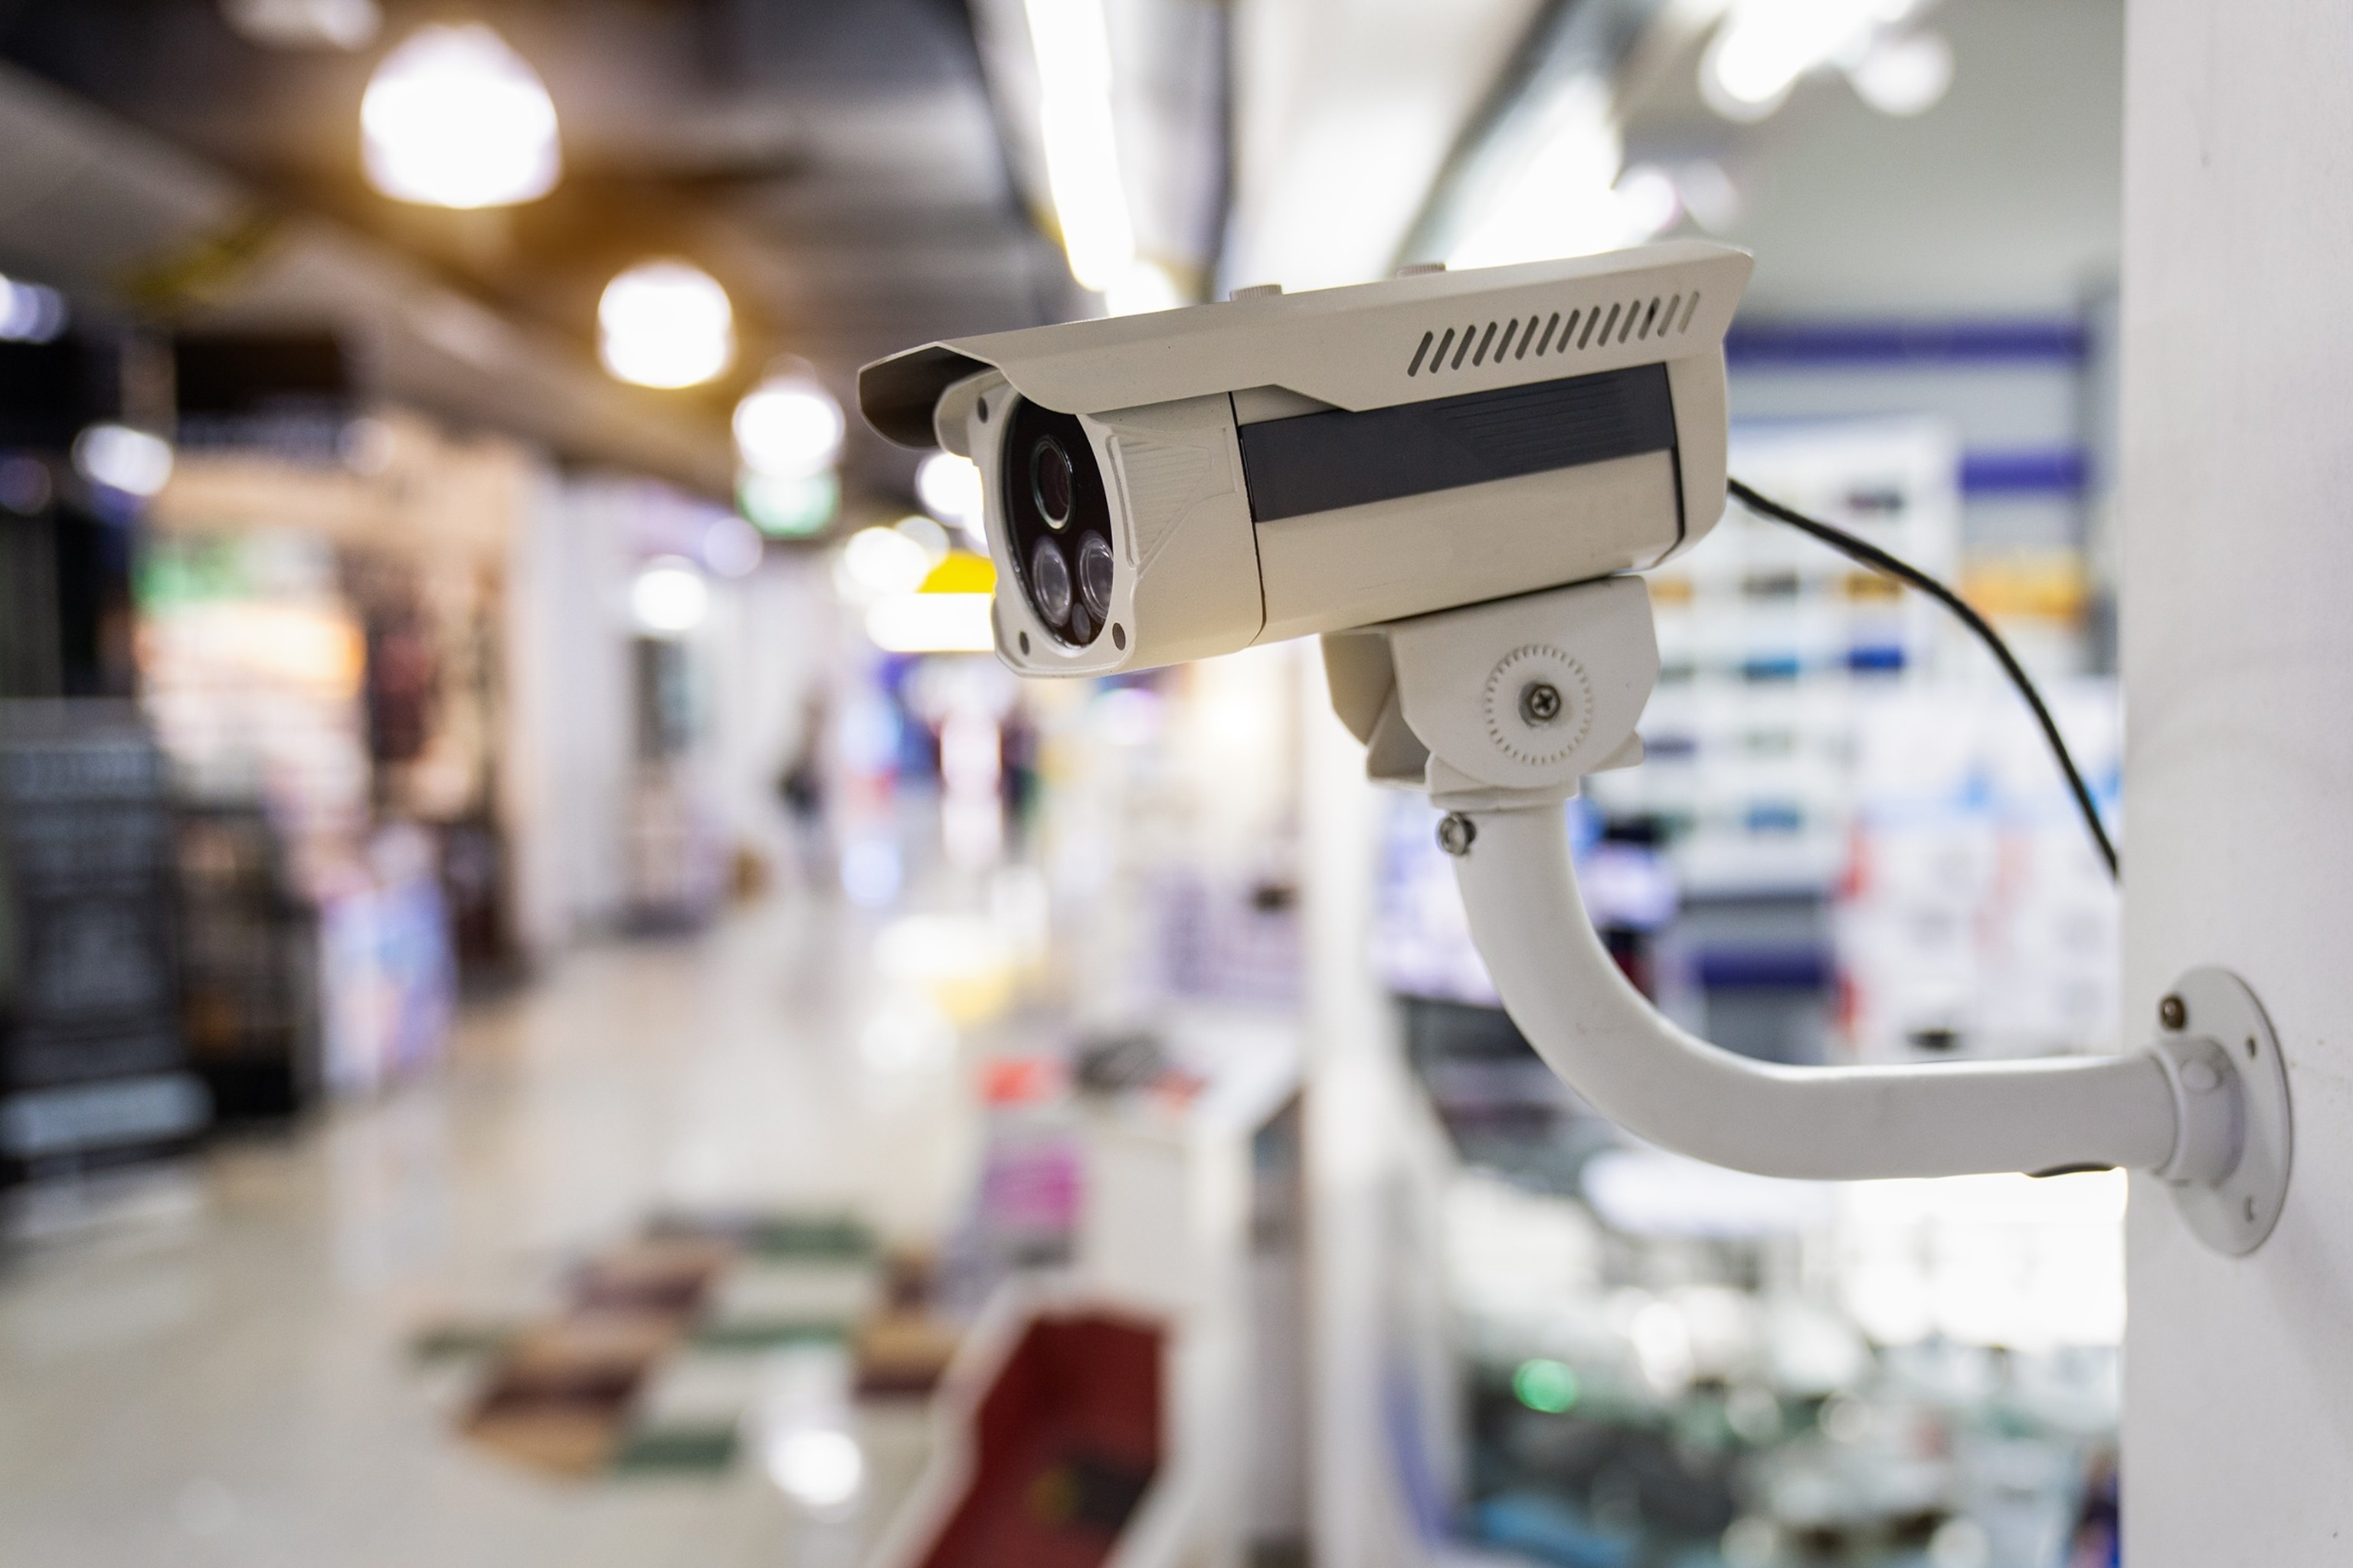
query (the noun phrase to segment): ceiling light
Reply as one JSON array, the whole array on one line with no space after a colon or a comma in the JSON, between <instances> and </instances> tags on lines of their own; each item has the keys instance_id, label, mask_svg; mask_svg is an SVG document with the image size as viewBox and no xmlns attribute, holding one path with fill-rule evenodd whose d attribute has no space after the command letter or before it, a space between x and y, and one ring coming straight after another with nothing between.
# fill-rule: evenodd
<instances>
[{"instance_id":1,"label":"ceiling light","mask_svg":"<svg viewBox=\"0 0 2353 1568\"><path fill-rule=\"evenodd\" d=\"M1076 281L1100 293L1125 281L1136 260L1134 236L1119 160L1112 104L1113 66L1102 0L1025 0L1039 86L1039 127L1051 196L1070 269Z\"/></svg>"},{"instance_id":2,"label":"ceiling light","mask_svg":"<svg viewBox=\"0 0 2353 1568\"><path fill-rule=\"evenodd\" d=\"M90 426L78 436L71 450L75 467L89 482L135 496L147 497L157 493L169 480L174 464L172 446L157 436L118 424L105 423Z\"/></svg>"},{"instance_id":3,"label":"ceiling light","mask_svg":"<svg viewBox=\"0 0 2353 1568\"><path fill-rule=\"evenodd\" d=\"M845 430L845 417L837 400L807 373L797 372L768 377L743 397L736 407L732 424L744 465L759 472L785 477L801 477L830 468L839 451Z\"/></svg>"},{"instance_id":4,"label":"ceiling light","mask_svg":"<svg viewBox=\"0 0 2353 1568\"><path fill-rule=\"evenodd\" d=\"M0 276L0 342L49 343L63 334L69 317L63 296L52 288Z\"/></svg>"},{"instance_id":5,"label":"ceiling light","mask_svg":"<svg viewBox=\"0 0 2353 1568\"><path fill-rule=\"evenodd\" d=\"M554 188L561 171L555 110L538 75L492 29L480 24L425 26L384 58L366 88L362 105L364 167L372 183L385 195L406 201L454 208L490 207L533 200Z\"/></svg>"},{"instance_id":6,"label":"ceiling light","mask_svg":"<svg viewBox=\"0 0 2353 1568\"><path fill-rule=\"evenodd\" d=\"M723 287L700 269L679 260L641 263L619 273L607 285L598 306L600 355L607 371L620 380L651 387L676 388L705 383L723 372L733 360L734 338L732 307Z\"/></svg>"},{"instance_id":7,"label":"ceiling light","mask_svg":"<svg viewBox=\"0 0 2353 1568\"><path fill-rule=\"evenodd\" d=\"M629 608L638 629L649 635L673 637L693 630L704 619L709 604L709 587L691 563L679 557L661 557L649 564L632 581Z\"/></svg>"},{"instance_id":8,"label":"ceiling light","mask_svg":"<svg viewBox=\"0 0 2353 1568\"><path fill-rule=\"evenodd\" d=\"M1891 116L1908 117L1922 113L1938 102L1949 89L1954 74L1954 55L1948 41L1935 32L1924 32L1903 37L1880 40L1847 74L1856 92L1869 106Z\"/></svg>"},{"instance_id":9,"label":"ceiling light","mask_svg":"<svg viewBox=\"0 0 2353 1568\"><path fill-rule=\"evenodd\" d=\"M916 471L915 487L918 499L932 514L944 522L970 530L978 530L984 504L982 478L976 465L969 459L940 450L923 458Z\"/></svg>"}]
</instances>

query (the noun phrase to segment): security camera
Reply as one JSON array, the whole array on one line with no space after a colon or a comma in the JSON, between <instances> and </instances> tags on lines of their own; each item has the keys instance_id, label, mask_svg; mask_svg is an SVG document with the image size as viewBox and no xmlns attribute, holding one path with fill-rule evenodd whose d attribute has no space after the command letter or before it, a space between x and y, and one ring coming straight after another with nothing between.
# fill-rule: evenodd
<instances>
[{"instance_id":1,"label":"security camera","mask_svg":"<svg viewBox=\"0 0 2353 1568\"><path fill-rule=\"evenodd\" d=\"M983 474L987 534L998 571L994 619L999 655L1025 675L1099 674L1176 662L1299 636L1350 629L1653 566L1700 540L1725 506L1726 415L1721 343L1751 267L1744 251L1685 240L1595 257L1458 272L1437 271L1298 294L1255 289L1224 303L934 343L867 366L859 385L865 417L889 440L968 455Z\"/></svg>"}]
</instances>

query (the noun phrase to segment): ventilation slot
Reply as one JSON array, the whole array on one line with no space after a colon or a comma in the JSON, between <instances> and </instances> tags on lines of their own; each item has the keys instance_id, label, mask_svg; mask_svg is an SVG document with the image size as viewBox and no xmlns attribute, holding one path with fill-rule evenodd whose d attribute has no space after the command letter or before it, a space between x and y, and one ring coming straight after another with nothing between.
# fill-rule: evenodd
<instances>
[{"instance_id":1,"label":"ventilation slot","mask_svg":"<svg viewBox=\"0 0 2353 1568\"><path fill-rule=\"evenodd\" d=\"M1408 376L1481 366L1492 361L1540 359L1556 355L1687 334L1701 298L1696 292L1532 315L1423 332L1409 358Z\"/></svg>"}]
</instances>

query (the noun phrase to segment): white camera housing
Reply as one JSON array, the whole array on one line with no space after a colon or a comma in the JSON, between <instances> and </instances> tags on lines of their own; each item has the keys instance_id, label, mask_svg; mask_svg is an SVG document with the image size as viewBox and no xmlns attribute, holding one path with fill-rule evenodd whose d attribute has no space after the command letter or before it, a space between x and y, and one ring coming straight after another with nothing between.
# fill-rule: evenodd
<instances>
[{"instance_id":1,"label":"white camera housing","mask_svg":"<svg viewBox=\"0 0 2353 1568\"><path fill-rule=\"evenodd\" d=\"M1345 630L1654 566L1705 536L1724 510L1726 415L1722 342L1751 267L1746 252L1684 240L1582 259L1400 277L1382 282L934 343L865 367L860 398L870 423L892 440L968 455L983 474L987 534L998 575L993 620L999 656L1025 675L1092 675L1171 663L1307 634Z\"/></svg>"}]
</instances>

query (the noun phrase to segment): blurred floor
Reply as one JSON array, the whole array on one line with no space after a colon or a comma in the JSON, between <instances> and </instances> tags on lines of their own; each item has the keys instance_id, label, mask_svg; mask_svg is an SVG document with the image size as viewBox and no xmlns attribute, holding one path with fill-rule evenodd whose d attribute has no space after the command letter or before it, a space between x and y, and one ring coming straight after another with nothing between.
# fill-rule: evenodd
<instances>
[{"instance_id":1,"label":"blurred floor","mask_svg":"<svg viewBox=\"0 0 2353 1568\"><path fill-rule=\"evenodd\" d=\"M568 1261L631 1233L656 1208L736 1205L855 1210L894 1237L931 1234L954 1202L966 1137L952 1073L879 1080L858 1060L858 1022L868 1004L863 934L830 909L781 902L734 918L702 938L588 948L524 994L468 1013L446 1073L374 1104L345 1108L291 1138L227 1145L173 1179L145 1181L93 1210L102 1217L19 1245L0 1266L0 1565L319 1564L850 1564L921 1459L922 1423L913 1412L861 1414L872 1481L860 1516L829 1525L800 1519L747 1457L722 1478L551 1482L464 1444L453 1430L459 1389L409 1359L406 1343L423 1323L457 1314L509 1318L546 1307Z\"/></svg>"}]
</instances>

